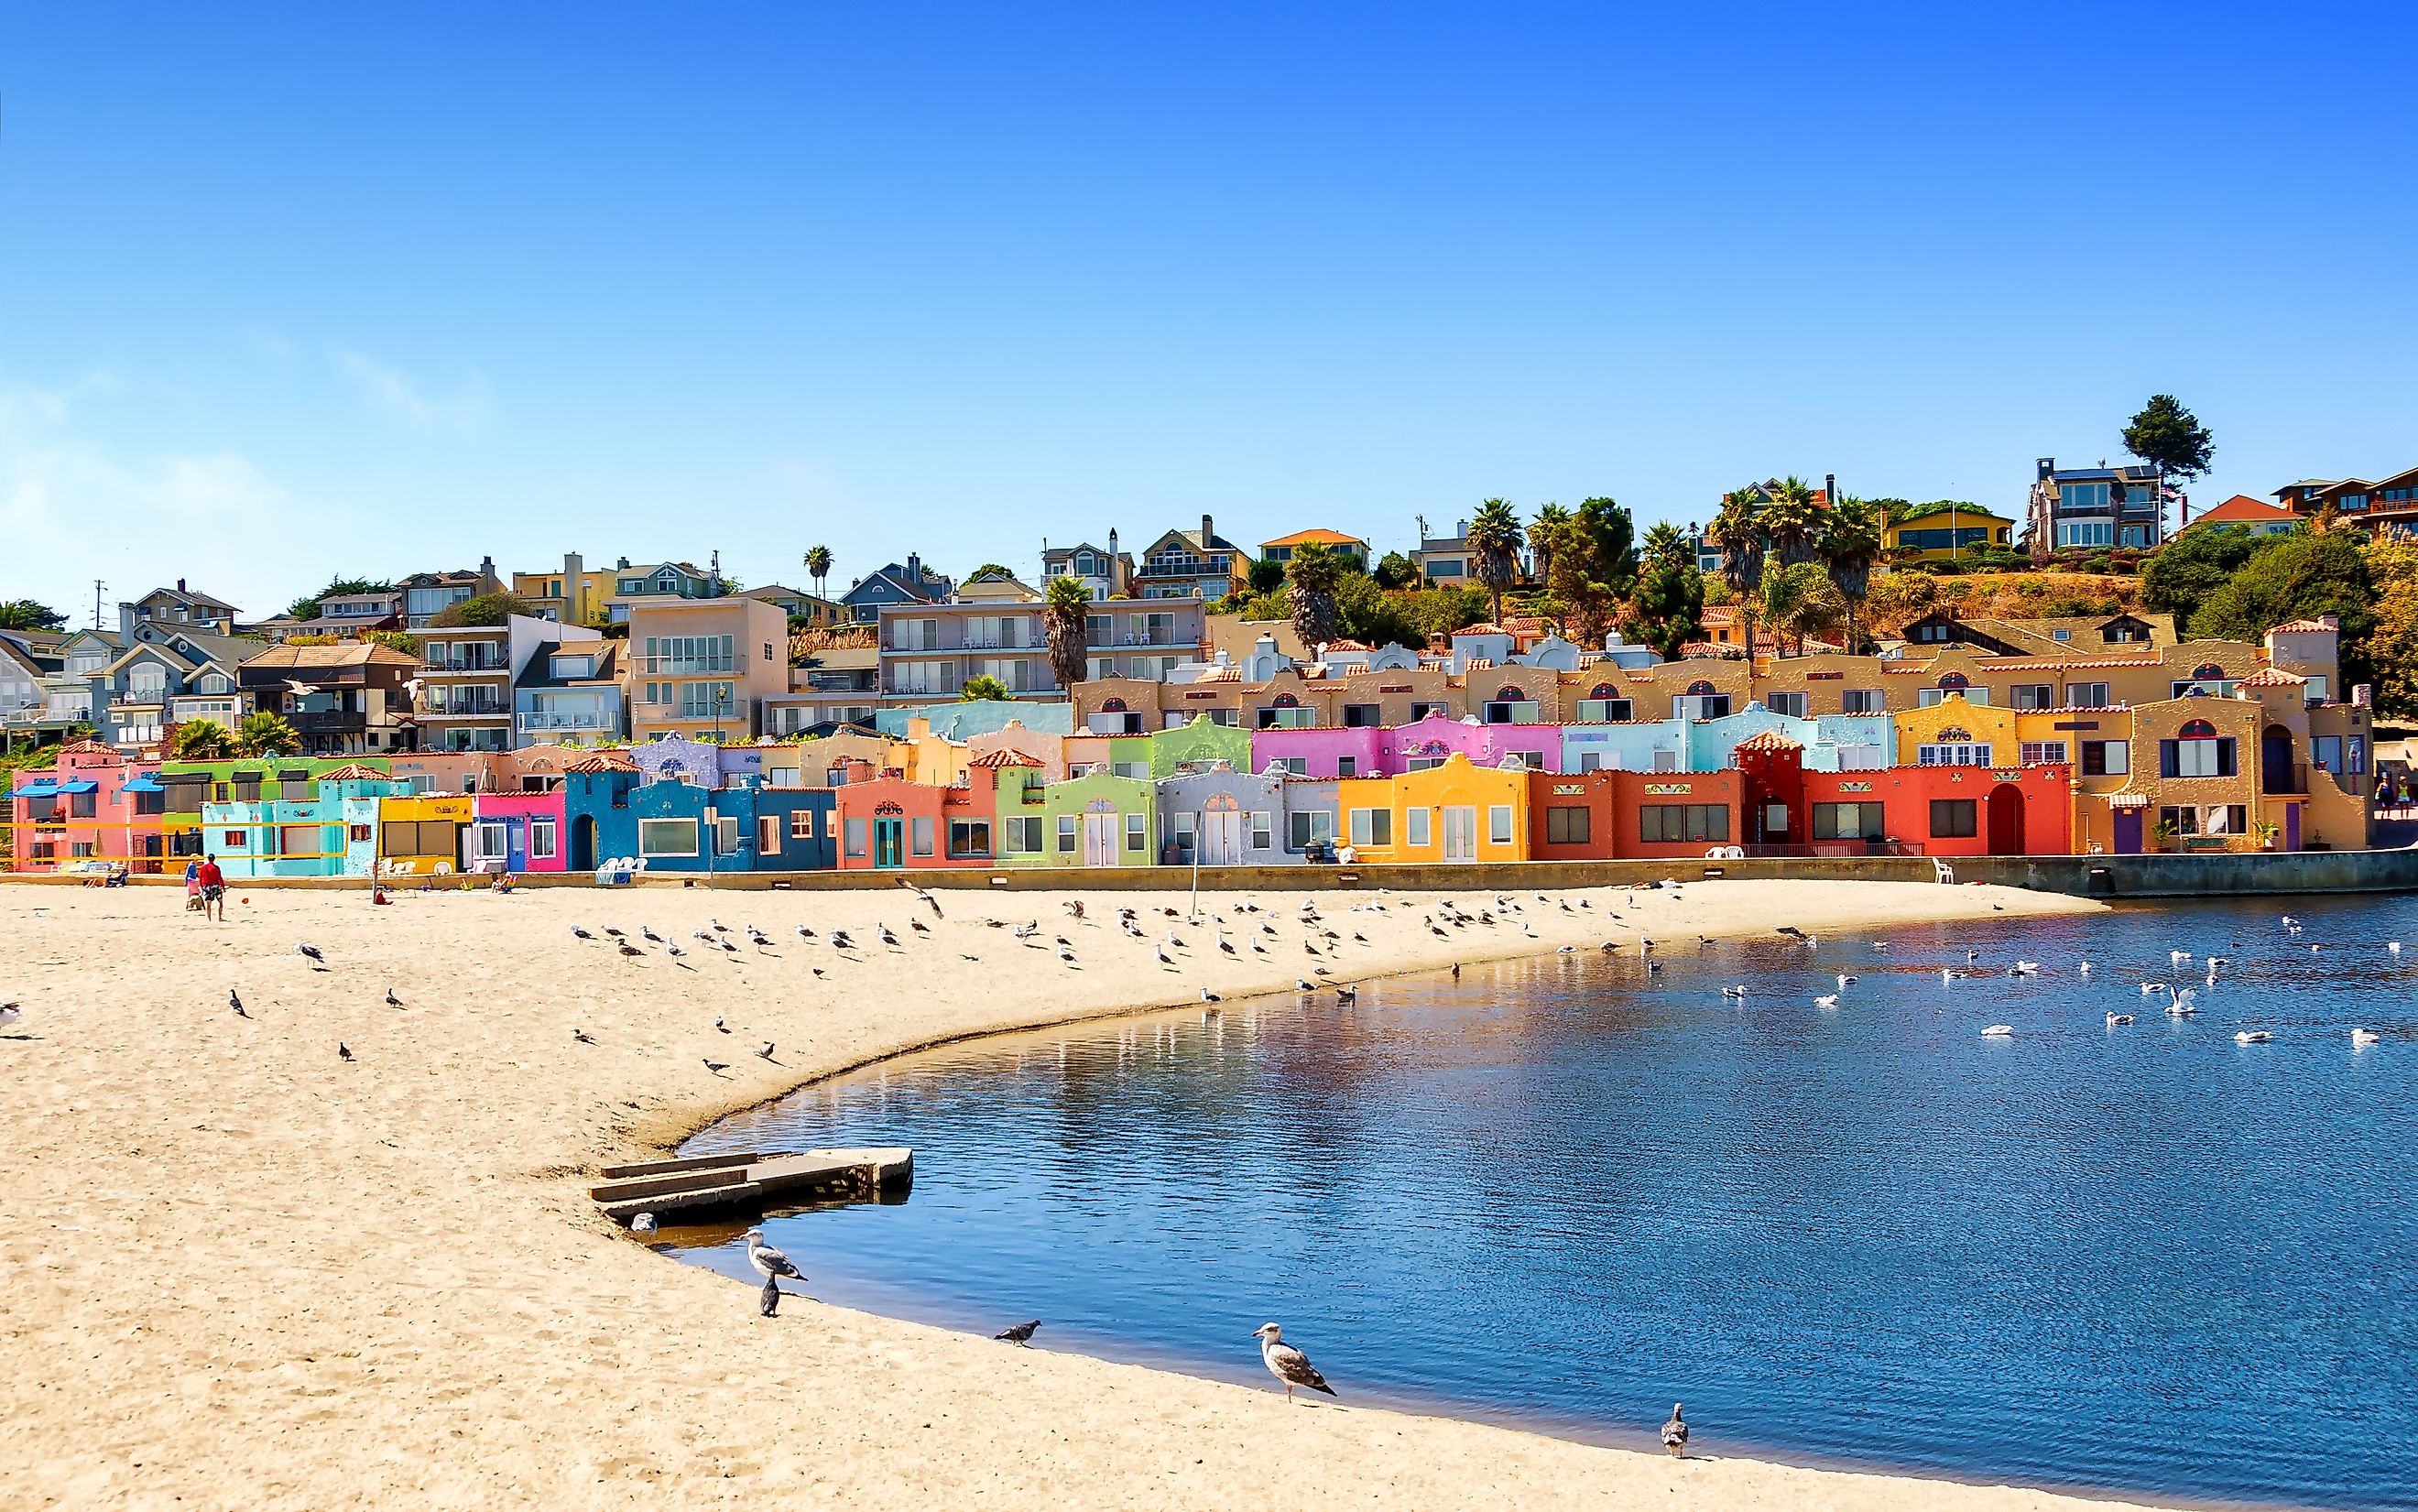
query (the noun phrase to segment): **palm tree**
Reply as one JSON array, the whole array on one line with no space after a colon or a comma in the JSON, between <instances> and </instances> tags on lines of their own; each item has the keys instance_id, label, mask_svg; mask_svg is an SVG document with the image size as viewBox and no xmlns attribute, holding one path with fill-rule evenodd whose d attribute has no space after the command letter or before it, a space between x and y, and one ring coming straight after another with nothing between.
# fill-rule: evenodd
<instances>
[{"instance_id":1,"label":"palm tree","mask_svg":"<svg viewBox=\"0 0 2418 1512\"><path fill-rule=\"evenodd\" d=\"M1767 545L1757 516L1757 495L1752 486L1724 494L1721 507L1706 529L1706 540L1722 553L1721 575L1732 591L1734 603L1744 620L1744 643L1748 664L1750 698L1753 681L1754 606L1761 594Z\"/></svg>"},{"instance_id":2,"label":"palm tree","mask_svg":"<svg viewBox=\"0 0 2418 1512\"><path fill-rule=\"evenodd\" d=\"M1871 570L1883 552L1883 512L1868 500L1844 496L1836 501L1823 524L1815 547L1816 556L1824 564L1845 603L1846 650L1852 655L1858 649L1857 610L1869 590Z\"/></svg>"},{"instance_id":3,"label":"palm tree","mask_svg":"<svg viewBox=\"0 0 2418 1512\"><path fill-rule=\"evenodd\" d=\"M1470 527L1466 543L1474 555L1476 574L1490 593L1494 622L1500 624L1502 596L1515 582L1518 553L1523 539L1523 530L1512 507L1501 498L1489 498L1482 503Z\"/></svg>"},{"instance_id":4,"label":"palm tree","mask_svg":"<svg viewBox=\"0 0 2418 1512\"><path fill-rule=\"evenodd\" d=\"M1535 574L1538 580L1550 584L1553 557L1559 542L1562 526L1570 518L1569 512L1556 503L1549 502L1539 507L1536 519L1528 529L1527 542L1535 562Z\"/></svg>"},{"instance_id":5,"label":"palm tree","mask_svg":"<svg viewBox=\"0 0 2418 1512\"><path fill-rule=\"evenodd\" d=\"M1090 598L1081 581L1069 575L1049 579L1042 616L1049 661L1061 690L1070 695L1087 672L1086 627Z\"/></svg>"},{"instance_id":6,"label":"palm tree","mask_svg":"<svg viewBox=\"0 0 2418 1512\"><path fill-rule=\"evenodd\" d=\"M251 757L299 755L302 743L298 731L285 718L274 712L264 710L247 716L237 730L234 741L236 754Z\"/></svg>"},{"instance_id":7,"label":"palm tree","mask_svg":"<svg viewBox=\"0 0 2418 1512\"><path fill-rule=\"evenodd\" d=\"M824 586L833 562L833 554L827 545L818 545L808 549L802 561L817 584L817 593L819 597L826 597Z\"/></svg>"},{"instance_id":8,"label":"palm tree","mask_svg":"<svg viewBox=\"0 0 2418 1512\"><path fill-rule=\"evenodd\" d=\"M1769 500L1756 514L1770 551L1783 566L1812 559L1824 512L1815 503L1814 491L1805 481L1793 475L1775 485Z\"/></svg>"},{"instance_id":9,"label":"palm tree","mask_svg":"<svg viewBox=\"0 0 2418 1512\"><path fill-rule=\"evenodd\" d=\"M177 760L203 761L223 760L234 755L234 739L226 727L215 720L200 719L177 724L169 742L169 756Z\"/></svg>"},{"instance_id":10,"label":"palm tree","mask_svg":"<svg viewBox=\"0 0 2418 1512\"><path fill-rule=\"evenodd\" d=\"M1316 648L1341 638L1337 589L1344 573L1344 561L1324 543L1309 542L1297 547L1286 568L1288 603L1293 627L1305 648Z\"/></svg>"}]
</instances>

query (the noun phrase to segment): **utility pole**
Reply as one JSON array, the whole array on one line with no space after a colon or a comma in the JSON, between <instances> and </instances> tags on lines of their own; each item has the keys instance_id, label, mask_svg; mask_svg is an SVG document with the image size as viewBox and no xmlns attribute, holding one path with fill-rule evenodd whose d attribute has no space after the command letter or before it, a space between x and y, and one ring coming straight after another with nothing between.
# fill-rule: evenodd
<instances>
[{"instance_id":1,"label":"utility pole","mask_svg":"<svg viewBox=\"0 0 2418 1512\"><path fill-rule=\"evenodd\" d=\"M94 586L95 593L92 629L97 632L102 630L102 606L104 585L102 580L95 580Z\"/></svg>"}]
</instances>

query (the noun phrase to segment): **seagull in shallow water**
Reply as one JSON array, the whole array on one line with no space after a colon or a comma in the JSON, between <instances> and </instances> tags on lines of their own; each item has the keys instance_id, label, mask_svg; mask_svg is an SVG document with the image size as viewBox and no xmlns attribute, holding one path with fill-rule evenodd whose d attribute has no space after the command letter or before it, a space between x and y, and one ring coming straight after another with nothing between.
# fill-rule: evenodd
<instances>
[{"instance_id":1,"label":"seagull in shallow water","mask_svg":"<svg viewBox=\"0 0 2418 1512\"><path fill-rule=\"evenodd\" d=\"M1324 1392L1331 1397L1337 1395L1301 1350L1282 1341L1280 1326L1270 1321L1255 1332L1254 1336L1262 1341L1263 1359L1268 1369L1284 1384L1288 1400L1292 1400L1295 1388Z\"/></svg>"},{"instance_id":2,"label":"seagull in shallow water","mask_svg":"<svg viewBox=\"0 0 2418 1512\"><path fill-rule=\"evenodd\" d=\"M1835 994L1817 996L1813 1000L1816 1006L1827 1010L1835 1009L1839 1006L1839 995Z\"/></svg>"},{"instance_id":3,"label":"seagull in shallow water","mask_svg":"<svg viewBox=\"0 0 2418 1512\"><path fill-rule=\"evenodd\" d=\"M2268 1042L2271 1038L2270 1032L2262 1031L2242 1031L2236 1032L2234 1036L2235 1042L2240 1045L2245 1045Z\"/></svg>"},{"instance_id":4,"label":"seagull in shallow water","mask_svg":"<svg viewBox=\"0 0 2418 1512\"><path fill-rule=\"evenodd\" d=\"M2379 1043L2380 1036L2374 1031L2364 1028L2354 1028L2350 1032L2351 1042L2354 1047L2363 1047Z\"/></svg>"},{"instance_id":5,"label":"seagull in shallow water","mask_svg":"<svg viewBox=\"0 0 2418 1512\"><path fill-rule=\"evenodd\" d=\"M2106 1014L2105 1018L2108 1026L2130 1025L2135 1021L2134 1015L2112 1012Z\"/></svg>"},{"instance_id":6,"label":"seagull in shallow water","mask_svg":"<svg viewBox=\"0 0 2418 1512\"><path fill-rule=\"evenodd\" d=\"M1982 1037L2012 1037L2014 1031L2012 1026L2000 1024L1987 1027L1982 1031Z\"/></svg>"},{"instance_id":7,"label":"seagull in shallow water","mask_svg":"<svg viewBox=\"0 0 2418 1512\"><path fill-rule=\"evenodd\" d=\"M1012 1326L994 1336L995 1339L1009 1341L1022 1347L1029 1347L1029 1342L1041 1324L1039 1320L1035 1320Z\"/></svg>"},{"instance_id":8,"label":"seagull in shallow water","mask_svg":"<svg viewBox=\"0 0 2418 1512\"><path fill-rule=\"evenodd\" d=\"M1671 1416L1662 1427L1661 1441L1672 1457L1676 1458L1681 1456L1688 1441L1690 1429L1683 1416L1683 1403L1675 1402Z\"/></svg>"}]
</instances>

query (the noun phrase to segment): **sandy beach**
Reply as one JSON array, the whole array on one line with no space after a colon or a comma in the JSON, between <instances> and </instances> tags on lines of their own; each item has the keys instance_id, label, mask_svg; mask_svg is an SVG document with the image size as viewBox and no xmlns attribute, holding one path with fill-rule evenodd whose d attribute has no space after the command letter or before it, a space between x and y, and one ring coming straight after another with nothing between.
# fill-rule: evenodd
<instances>
[{"instance_id":1,"label":"sandy beach","mask_svg":"<svg viewBox=\"0 0 2418 1512\"><path fill-rule=\"evenodd\" d=\"M1279 1395L981 1339L798 1300L762 1320L753 1289L655 1255L596 1212L584 1189L596 1167L651 1156L717 1116L872 1058L960 1035L1289 986L1307 966L1291 920L1302 893L1252 893L1286 928L1285 951L1231 961L1199 948L1173 972L1113 926L1116 906L1184 906L1183 894L939 893L943 919L895 888L814 894L666 889L414 894L376 909L360 893L235 891L224 927L181 914L177 893L0 885L0 998L23 1002L23 1019L0 1032L0 1506L25 1507L680 1507L742 1503L863 1507L1554 1507L2028 1508L2111 1504L2033 1491L1777 1466L1724 1455L1717 1425L1698 1426L1699 1457L1680 1461L1437 1418L1287 1405ZM1639 895L1626 924L1538 909L1534 940L1507 929L1433 939L1414 908L1352 915L1338 981L1614 939L1742 935L2084 909L2084 901L1975 886L1732 881ZM712 918L772 935L773 949L729 957L687 939ZM649 925L692 951L622 958L600 931ZM983 922L1033 919L1075 943L1076 967ZM796 924L855 929L866 949L846 955L796 939ZM877 920L900 933L899 950L874 943ZM1365 895L1323 893L1331 918Z\"/></svg>"}]
</instances>

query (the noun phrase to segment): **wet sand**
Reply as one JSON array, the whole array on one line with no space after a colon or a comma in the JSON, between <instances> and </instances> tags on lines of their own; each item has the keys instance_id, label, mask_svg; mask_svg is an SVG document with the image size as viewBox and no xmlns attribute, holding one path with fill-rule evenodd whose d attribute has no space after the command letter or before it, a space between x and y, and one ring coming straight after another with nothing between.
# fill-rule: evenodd
<instances>
[{"instance_id":1,"label":"wet sand","mask_svg":"<svg viewBox=\"0 0 2418 1512\"><path fill-rule=\"evenodd\" d=\"M762 1320L753 1288L657 1257L597 1213L584 1189L598 1166L653 1156L719 1115L879 1056L980 1032L1289 986L1308 970L1293 894L1255 893L1283 932L1271 955L1225 959L1194 929L1175 969L1121 933L1114 909L1184 907L1183 894L937 893L944 918L897 889L808 894L667 889L409 894L383 909L356 893L236 891L223 928L181 914L177 893L0 885L0 995L25 1009L0 1043L0 1504L11 1507L701 1506L1295 1507L2083 1508L2110 1504L2029 1491L1722 1459L1717 1425L1698 1426L1699 1457L1680 1461L1441 1418L1285 1403L1283 1397L795 1301ZM1637 896L1625 925L1528 903L1537 939L1507 926L1431 937L1416 907L1347 914L1363 893L1319 894L1343 939L1335 981L1618 939L1761 935L1785 921L1817 932L1916 921L2089 909L2089 902L2007 890L1909 884L1734 881ZM646 924L691 952L623 959L600 931ZM1033 920L1074 943L1075 967L984 922ZM730 957L687 937L717 914L743 953ZM792 929L851 928L865 948L844 955ZM775 941L758 953L737 933L751 923ZM325 952L326 971L294 951L305 939Z\"/></svg>"}]
</instances>

